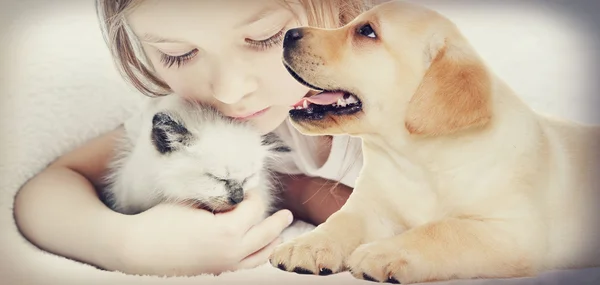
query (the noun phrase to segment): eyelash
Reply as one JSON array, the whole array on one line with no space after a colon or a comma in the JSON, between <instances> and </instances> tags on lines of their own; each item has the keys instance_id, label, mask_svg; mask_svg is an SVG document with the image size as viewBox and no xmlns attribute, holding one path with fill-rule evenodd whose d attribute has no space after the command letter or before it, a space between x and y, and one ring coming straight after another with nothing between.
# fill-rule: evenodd
<instances>
[{"instance_id":1,"label":"eyelash","mask_svg":"<svg viewBox=\"0 0 600 285\"><path fill-rule=\"evenodd\" d=\"M246 39L246 43L250 44L251 46L259 51L263 51L280 44L284 41L283 40L285 33L285 28L269 38L265 40L257 41Z\"/></svg>"},{"instance_id":2,"label":"eyelash","mask_svg":"<svg viewBox=\"0 0 600 285\"><path fill-rule=\"evenodd\" d=\"M198 52L197 48L185 54L178 56L172 56L162 53L161 54L161 59L160 59L163 65L168 68L172 67L173 65L177 65L177 67L179 67L183 65L193 58Z\"/></svg>"},{"instance_id":3,"label":"eyelash","mask_svg":"<svg viewBox=\"0 0 600 285\"><path fill-rule=\"evenodd\" d=\"M285 33L285 28L274 35L267 39L259 41L250 40L249 38L244 41L249 44L251 48L252 48L258 51L264 51L268 49L278 45L282 43ZM163 65L168 68L172 67L174 65L180 67L195 57L199 50L195 49L187 53L179 56L173 56L162 53L160 60Z\"/></svg>"}]
</instances>

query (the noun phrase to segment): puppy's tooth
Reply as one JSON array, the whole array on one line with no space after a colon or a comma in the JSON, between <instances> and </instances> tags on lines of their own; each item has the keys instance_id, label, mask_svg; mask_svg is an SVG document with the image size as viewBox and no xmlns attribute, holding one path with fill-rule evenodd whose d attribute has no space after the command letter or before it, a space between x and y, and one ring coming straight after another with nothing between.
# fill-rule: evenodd
<instances>
[{"instance_id":1,"label":"puppy's tooth","mask_svg":"<svg viewBox=\"0 0 600 285\"><path fill-rule=\"evenodd\" d=\"M303 102L303 108L306 108L304 109L308 108L308 102L309 101L305 100Z\"/></svg>"},{"instance_id":2,"label":"puppy's tooth","mask_svg":"<svg viewBox=\"0 0 600 285\"><path fill-rule=\"evenodd\" d=\"M342 105L343 103L343 101L340 97L337 101L337 105Z\"/></svg>"},{"instance_id":3,"label":"puppy's tooth","mask_svg":"<svg viewBox=\"0 0 600 285\"><path fill-rule=\"evenodd\" d=\"M355 96L351 96L345 101L350 104L358 102L356 97Z\"/></svg>"}]
</instances>

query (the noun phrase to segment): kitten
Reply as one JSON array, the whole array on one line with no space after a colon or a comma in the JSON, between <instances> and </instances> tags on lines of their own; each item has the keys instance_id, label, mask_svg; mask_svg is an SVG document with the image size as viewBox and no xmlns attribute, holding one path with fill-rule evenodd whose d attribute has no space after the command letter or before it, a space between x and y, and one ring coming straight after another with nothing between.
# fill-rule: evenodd
<instances>
[{"instance_id":1,"label":"kitten","mask_svg":"<svg viewBox=\"0 0 600 285\"><path fill-rule=\"evenodd\" d=\"M262 136L247 123L241 122L225 117L209 106L188 102L173 96L168 96L174 98L165 98L145 116L141 134L135 142L124 139L109 166L109 174L105 177L107 184L103 192L103 200L111 209L124 214L137 214L163 202L190 204L216 212L230 210L243 201L246 194L257 195L268 205L267 215L274 203L274 187L268 163L277 157L278 153L292 151L273 133Z\"/></svg>"}]
</instances>

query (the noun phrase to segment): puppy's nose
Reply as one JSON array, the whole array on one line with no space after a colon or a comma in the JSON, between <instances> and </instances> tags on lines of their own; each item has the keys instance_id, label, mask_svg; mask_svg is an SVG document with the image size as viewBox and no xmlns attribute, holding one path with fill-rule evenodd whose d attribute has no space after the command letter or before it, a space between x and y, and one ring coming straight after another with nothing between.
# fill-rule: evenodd
<instances>
[{"instance_id":1,"label":"puppy's nose","mask_svg":"<svg viewBox=\"0 0 600 285\"><path fill-rule=\"evenodd\" d=\"M229 189L229 202L231 205L235 205L241 203L244 199L244 192L242 187L237 186Z\"/></svg>"},{"instance_id":2,"label":"puppy's nose","mask_svg":"<svg viewBox=\"0 0 600 285\"><path fill-rule=\"evenodd\" d=\"M301 39L303 38L303 33L302 28L295 28L287 31L284 38L284 42L283 44L284 48L288 48L293 46L295 44Z\"/></svg>"}]
</instances>

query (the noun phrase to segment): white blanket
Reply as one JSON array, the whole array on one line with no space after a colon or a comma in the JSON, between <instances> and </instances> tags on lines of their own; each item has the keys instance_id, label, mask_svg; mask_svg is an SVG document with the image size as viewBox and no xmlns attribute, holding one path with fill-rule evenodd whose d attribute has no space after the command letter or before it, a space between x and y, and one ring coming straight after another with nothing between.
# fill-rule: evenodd
<instances>
[{"instance_id":1,"label":"white blanket","mask_svg":"<svg viewBox=\"0 0 600 285\"><path fill-rule=\"evenodd\" d=\"M218 277L204 276L185 278L165 278L146 276L131 276L115 272L108 272L41 251L26 241L18 232L12 216L13 197L19 187L55 158L91 138L114 128L134 112L142 99L133 88L126 85L116 73L100 35L94 13L92 1L18 1L0 2L0 38L2 42L0 57L0 128L1 134L0 159L0 284L231 284L236 283L259 284L280 283L289 284L373 284L369 282L354 279L347 273L324 277L301 275L279 271L266 264L259 268L224 274ZM480 5L468 12L461 6L435 6L456 21L490 65L520 93L528 103L538 110L582 121L591 121L591 109L586 107L592 81L584 75L590 70L586 60L591 57L592 47L584 47L583 35L552 14L548 14L534 4L518 6L519 10L507 5L496 6ZM600 269L551 271L535 278L490 280L452 281L443 284L467 283L472 284L600 284ZM286 236L294 236L312 229L308 225L300 223L288 229Z\"/></svg>"}]
</instances>

